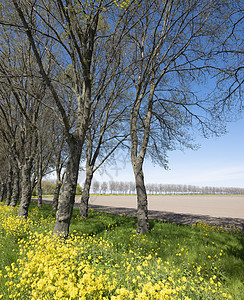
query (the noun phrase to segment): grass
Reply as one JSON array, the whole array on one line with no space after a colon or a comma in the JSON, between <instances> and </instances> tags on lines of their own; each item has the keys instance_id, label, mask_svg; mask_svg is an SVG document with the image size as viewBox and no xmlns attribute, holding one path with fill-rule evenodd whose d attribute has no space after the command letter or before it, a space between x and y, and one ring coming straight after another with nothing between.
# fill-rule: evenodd
<instances>
[{"instance_id":1,"label":"grass","mask_svg":"<svg viewBox=\"0 0 244 300\"><path fill-rule=\"evenodd\" d=\"M29 218L27 222L17 218L17 209L10 209L0 204L0 299L65 299L197 299L229 299L240 300L244 299L244 252L243 248L244 240L243 232L225 231L220 228L213 228L205 224L199 224L192 226L172 224L155 220L150 220L150 233L143 235L136 235L136 218L102 213L90 210L88 219L80 219L78 209L74 209L70 230L70 238L65 242L56 240L48 233L54 228L55 214L51 209L51 205L45 204L38 210L35 203L31 202Z\"/></svg>"}]
</instances>

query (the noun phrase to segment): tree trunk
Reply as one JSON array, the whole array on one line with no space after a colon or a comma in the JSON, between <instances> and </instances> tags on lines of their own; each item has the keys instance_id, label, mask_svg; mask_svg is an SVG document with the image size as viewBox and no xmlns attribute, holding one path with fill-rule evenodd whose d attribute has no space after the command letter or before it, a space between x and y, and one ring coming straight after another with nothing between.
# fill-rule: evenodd
<instances>
[{"instance_id":1,"label":"tree trunk","mask_svg":"<svg viewBox=\"0 0 244 300\"><path fill-rule=\"evenodd\" d=\"M56 158L56 175L57 177L55 190L52 205L52 210L57 211L59 198L60 190L62 186L64 177L64 173L61 181L61 176L62 164L60 163L61 159L61 150L60 150L57 155ZM63 143L62 144L63 146Z\"/></svg>"},{"instance_id":2,"label":"tree trunk","mask_svg":"<svg viewBox=\"0 0 244 300\"><path fill-rule=\"evenodd\" d=\"M37 204L38 208L42 207L42 183L41 185L42 181L42 178L40 174L39 174L38 178L37 187L38 195L38 199Z\"/></svg>"},{"instance_id":3,"label":"tree trunk","mask_svg":"<svg viewBox=\"0 0 244 300\"><path fill-rule=\"evenodd\" d=\"M93 167L90 166L86 168L86 177L83 191L82 192L80 208L80 212L79 216L82 217L82 216L86 218L88 217L88 204L90 193L91 182L93 177L93 170L92 172Z\"/></svg>"},{"instance_id":4,"label":"tree trunk","mask_svg":"<svg viewBox=\"0 0 244 300\"><path fill-rule=\"evenodd\" d=\"M149 231L148 214L148 206L147 195L144 180L144 176L142 168L142 165L138 165L138 163L137 162L137 166L133 168L135 177L137 196L137 233L139 234L144 233Z\"/></svg>"},{"instance_id":5,"label":"tree trunk","mask_svg":"<svg viewBox=\"0 0 244 300\"><path fill-rule=\"evenodd\" d=\"M42 141L43 140L39 139L39 144L38 142L39 147L38 148L39 154L37 160L37 187L38 197L37 204L38 208L41 208L42 204L42 170L43 166L42 161Z\"/></svg>"},{"instance_id":6,"label":"tree trunk","mask_svg":"<svg viewBox=\"0 0 244 300\"><path fill-rule=\"evenodd\" d=\"M20 171L18 165L16 164L13 169L13 183L12 200L11 198L10 206L15 207L17 204L19 200L20 196Z\"/></svg>"},{"instance_id":7,"label":"tree trunk","mask_svg":"<svg viewBox=\"0 0 244 300\"><path fill-rule=\"evenodd\" d=\"M22 180L21 199L20 204L19 211L18 215L22 217L27 218L28 216L28 211L31 200L31 195L32 191L31 184L31 163L29 159L28 161L26 161L22 167Z\"/></svg>"},{"instance_id":8,"label":"tree trunk","mask_svg":"<svg viewBox=\"0 0 244 300\"><path fill-rule=\"evenodd\" d=\"M80 142L73 137L71 142L69 140L70 151L70 155L67 164L66 170L66 174L63 186L63 192L62 192L58 203L58 207L56 215L56 223L52 234L57 234L62 237L66 238L68 236L70 223L72 215L75 198L76 189L78 176L79 166L81 154L82 146Z\"/></svg>"},{"instance_id":9,"label":"tree trunk","mask_svg":"<svg viewBox=\"0 0 244 300\"><path fill-rule=\"evenodd\" d=\"M12 166L9 166L8 178L7 182L6 191L6 198L5 205L9 206L11 202L12 190L12 176L13 178Z\"/></svg>"},{"instance_id":10,"label":"tree trunk","mask_svg":"<svg viewBox=\"0 0 244 300\"><path fill-rule=\"evenodd\" d=\"M4 183L2 182L0 185L0 202L3 202L4 200L4 196L6 192L6 187Z\"/></svg>"},{"instance_id":11,"label":"tree trunk","mask_svg":"<svg viewBox=\"0 0 244 300\"><path fill-rule=\"evenodd\" d=\"M61 181L57 179L56 184L56 186L53 199L52 204L52 210L57 211L59 198L60 188L61 190L62 183Z\"/></svg>"}]
</instances>

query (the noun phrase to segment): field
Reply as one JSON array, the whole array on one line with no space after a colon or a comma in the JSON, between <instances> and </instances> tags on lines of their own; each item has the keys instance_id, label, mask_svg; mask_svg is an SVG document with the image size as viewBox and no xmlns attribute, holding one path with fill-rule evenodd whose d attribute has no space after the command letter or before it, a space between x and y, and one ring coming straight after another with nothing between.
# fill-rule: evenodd
<instances>
[{"instance_id":1,"label":"field","mask_svg":"<svg viewBox=\"0 0 244 300\"><path fill-rule=\"evenodd\" d=\"M5 299L118 299L206 299L229 299L240 300L244 299L244 252L243 248L244 240L244 235L242 231L227 231L219 227L212 227L204 223L200 223L193 225L179 225L150 219L150 233L143 235L136 235L136 218L129 216L123 216L90 210L88 219L79 219L77 209L74 210L72 221L70 238L64 242L56 239L50 234L55 222L55 215L49 204L45 204L39 211L33 201L29 217L27 222L17 218L17 209L10 209L0 203L0 251L1 255L0 270L0 298Z\"/></svg>"},{"instance_id":2,"label":"field","mask_svg":"<svg viewBox=\"0 0 244 300\"><path fill-rule=\"evenodd\" d=\"M213 217L238 218L244 218L244 195L148 195L149 210L164 211L178 213L192 214L199 215L208 215ZM106 205L112 207L117 207L136 208L136 195L122 195L118 196L114 195L105 195L101 196L99 195L95 195L91 197L90 203L96 205ZM77 201L79 201L79 197L77 197Z\"/></svg>"}]
</instances>

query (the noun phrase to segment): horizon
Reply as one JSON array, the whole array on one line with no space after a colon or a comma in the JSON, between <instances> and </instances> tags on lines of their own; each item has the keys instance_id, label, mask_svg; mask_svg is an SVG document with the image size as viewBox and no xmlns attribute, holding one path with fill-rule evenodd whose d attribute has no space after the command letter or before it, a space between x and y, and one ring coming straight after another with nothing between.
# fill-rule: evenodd
<instances>
[{"instance_id":1,"label":"horizon","mask_svg":"<svg viewBox=\"0 0 244 300\"><path fill-rule=\"evenodd\" d=\"M240 118L240 120L226 123L227 133L219 137L208 138L208 139L198 136L196 137L195 142L201 144L200 149L196 150L185 149L184 151L176 150L168 152L169 170L166 170L159 166L154 164L148 160L145 160L143 170L146 184L170 184L221 187L231 187L244 188L244 157L243 153L244 145L244 118ZM110 166L106 165L99 169L94 175L93 181L108 182L112 180L117 181L134 181L134 177L132 167L130 162L129 155L119 152L115 158L115 164ZM79 173L79 184L82 185L85 180L84 171Z\"/></svg>"}]
</instances>

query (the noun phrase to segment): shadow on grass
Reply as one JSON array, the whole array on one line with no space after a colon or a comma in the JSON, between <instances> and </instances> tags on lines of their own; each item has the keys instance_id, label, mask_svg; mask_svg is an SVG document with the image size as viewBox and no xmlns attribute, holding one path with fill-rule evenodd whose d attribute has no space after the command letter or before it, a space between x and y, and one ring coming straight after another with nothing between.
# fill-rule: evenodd
<instances>
[{"instance_id":1,"label":"shadow on grass","mask_svg":"<svg viewBox=\"0 0 244 300\"><path fill-rule=\"evenodd\" d=\"M180 225L192 225L198 223L206 223L210 225L225 229L226 230L237 230L244 231L244 219L232 218L217 218L205 215L180 214L171 212L166 212L149 210L148 217L149 215L149 219L153 219L167 222L174 223ZM104 206L94 205L90 205L89 207L97 211L108 212L106 213L117 214L123 216L132 216L136 217L136 209L128 208L121 208Z\"/></svg>"}]
</instances>

